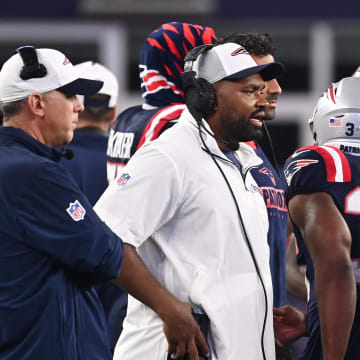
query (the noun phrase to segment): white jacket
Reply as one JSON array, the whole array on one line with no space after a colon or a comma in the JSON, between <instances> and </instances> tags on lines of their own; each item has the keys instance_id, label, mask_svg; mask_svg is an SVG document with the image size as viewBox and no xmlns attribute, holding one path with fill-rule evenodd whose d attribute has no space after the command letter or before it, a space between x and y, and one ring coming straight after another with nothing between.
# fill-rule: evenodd
<instances>
[{"instance_id":1,"label":"white jacket","mask_svg":"<svg viewBox=\"0 0 360 360\"><path fill-rule=\"evenodd\" d=\"M181 300L200 306L211 319L211 336L212 360L262 360L261 337L265 311L265 300L264 293L246 242L234 201L224 179L211 157L204 149L195 120L186 108L177 124L167 131L159 138L139 150L124 169L125 175L112 182L94 208L97 213L123 241L137 247L140 256L151 272L166 288ZM223 170L236 197L251 245L265 283L268 307L264 343L267 360L275 359L272 313L272 291L267 240L268 221L266 208L262 196L248 169L263 162L250 147L242 143L235 154L242 165L242 172L223 155L214 138L204 132L205 141L211 152L217 156L217 161ZM162 331L162 322L151 309L129 296L129 305L123 331L117 345L114 360L166 360L167 341Z\"/></svg>"}]
</instances>

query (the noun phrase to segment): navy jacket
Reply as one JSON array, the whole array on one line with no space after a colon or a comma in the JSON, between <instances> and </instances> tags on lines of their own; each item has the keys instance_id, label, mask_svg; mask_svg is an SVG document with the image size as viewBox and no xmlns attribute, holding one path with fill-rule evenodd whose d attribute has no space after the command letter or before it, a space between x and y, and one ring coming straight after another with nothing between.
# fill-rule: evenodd
<instances>
[{"instance_id":1,"label":"navy jacket","mask_svg":"<svg viewBox=\"0 0 360 360\"><path fill-rule=\"evenodd\" d=\"M88 128L81 128L74 131L74 136L72 142L65 147L72 150L75 156L71 160L65 159L60 161L61 165L68 170L73 177L92 205L94 205L105 190L108 185L106 171L106 153L108 137L101 129L86 127Z\"/></svg>"},{"instance_id":2,"label":"navy jacket","mask_svg":"<svg viewBox=\"0 0 360 360\"><path fill-rule=\"evenodd\" d=\"M118 276L122 260L123 246L121 241L98 217L70 175L58 163L60 156L59 152L40 143L21 130L10 127L2 127L0 131L0 345L0 358L4 360L37 359L72 359L111 359L108 343L106 326L102 306L92 285Z\"/></svg>"},{"instance_id":3,"label":"navy jacket","mask_svg":"<svg viewBox=\"0 0 360 360\"><path fill-rule=\"evenodd\" d=\"M85 128L80 128L74 131L74 137L71 143L65 147L72 150L74 154L73 159L61 159L60 163L73 177L80 188L88 199L91 205L94 205L108 185L106 171L106 151L108 138L107 134L100 129L93 127L87 127ZM95 288L104 308L106 319L108 325L109 345L112 353L122 330L122 323L126 314L127 304L127 294L117 286L110 281L95 285Z\"/></svg>"}]
</instances>

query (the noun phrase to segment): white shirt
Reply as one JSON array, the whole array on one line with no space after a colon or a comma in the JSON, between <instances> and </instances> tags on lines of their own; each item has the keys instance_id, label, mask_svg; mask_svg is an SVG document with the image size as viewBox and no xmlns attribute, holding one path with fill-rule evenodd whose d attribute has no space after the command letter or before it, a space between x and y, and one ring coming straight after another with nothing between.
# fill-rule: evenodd
<instances>
[{"instance_id":1,"label":"white shirt","mask_svg":"<svg viewBox=\"0 0 360 360\"><path fill-rule=\"evenodd\" d=\"M97 213L123 241L136 247L140 256L153 275L172 293L181 300L201 307L211 320L211 336L210 343L213 360L262 359L261 336L265 313L265 296L246 242L234 201L224 179L211 157L204 149L195 120L186 108L175 126L165 132L161 137L140 149L133 157L124 169L124 175L111 183L94 208ZM242 166L242 172L223 155L214 138L204 133L205 142L224 172L235 195L248 236L266 287L268 310L264 340L266 360L275 359L274 339L272 317L272 291L267 240L268 221L265 204L257 186L249 171L250 167L260 165L262 161L248 145L242 143L235 154ZM151 360L166 359L167 342L162 330L162 321L151 309L129 296L128 314L124 322L124 328L116 347L114 360Z\"/></svg>"}]
</instances>

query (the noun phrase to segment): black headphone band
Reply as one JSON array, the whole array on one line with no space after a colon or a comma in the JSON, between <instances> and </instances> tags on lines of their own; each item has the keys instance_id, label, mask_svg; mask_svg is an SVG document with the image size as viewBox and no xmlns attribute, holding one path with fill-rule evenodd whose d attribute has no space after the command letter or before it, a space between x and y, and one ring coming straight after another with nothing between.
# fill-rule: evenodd
<instances>
[{"instance_id":1,"label":"black headphone band","mask_svg":"<svg viewBox=\"0 0 360 360\"><path fill-rule=\"evenodd\" d=\"M21 79L26 80L33 78L41 78L47 75L47 71L46 67L42 64L40 64L38 58L36 50L33 46L23 46L17 49L16 48L17 53L21 56L24 65L21 70L20 75Z\"/></svg>"},{"instance_id":2,"label":"black headphone band","mask_svg":"<svg viewBox=\"0 0 360 360\"><path fill-rule=\"evenodd\" d=\"M214 47L214 44L208 44L206 45L199 46L197 47L192 49L185 55L184 60L185 64L184 65L184 71L191 71L193 70L192 67L193 64L202 53L207 51ZM186 69L187 66L185 65L191 65L191 67L190 69Z\"/></svg>"},{"instance_id":3,"label":"black headphone band","mask_svg":"<svg viewBox=\"0 0 360 360\"><path fill-rule=\"evenodd\" d=\"M206 117L213 112L214 107L216 103L216 97L214 88L209 82L201 78L197 78L197 74L193 67L193 65L200 55L214 47L214 44L207 44L191 49L184 58L184 71L182 75L184 96L186 105L187 105L191 113L198 119L202 117Z\"/></svg>"}]
</instances>

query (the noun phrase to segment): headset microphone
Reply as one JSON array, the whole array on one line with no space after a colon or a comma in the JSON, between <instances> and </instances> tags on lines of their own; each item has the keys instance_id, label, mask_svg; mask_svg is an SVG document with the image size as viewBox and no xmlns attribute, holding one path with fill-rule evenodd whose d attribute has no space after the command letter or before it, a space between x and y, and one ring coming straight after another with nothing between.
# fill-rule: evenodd
<instances>
[{"instance_id":1,"label":"headset microphone","mask_svg":"<svg viewBox=\"0 0 360 360\"><path fill-rule=\"evenodd\" d=\"M71 149L67 148L62 148L62 152L65 159L70 160L74 157L74 153Z\"/></svg>"}]
</instances>

